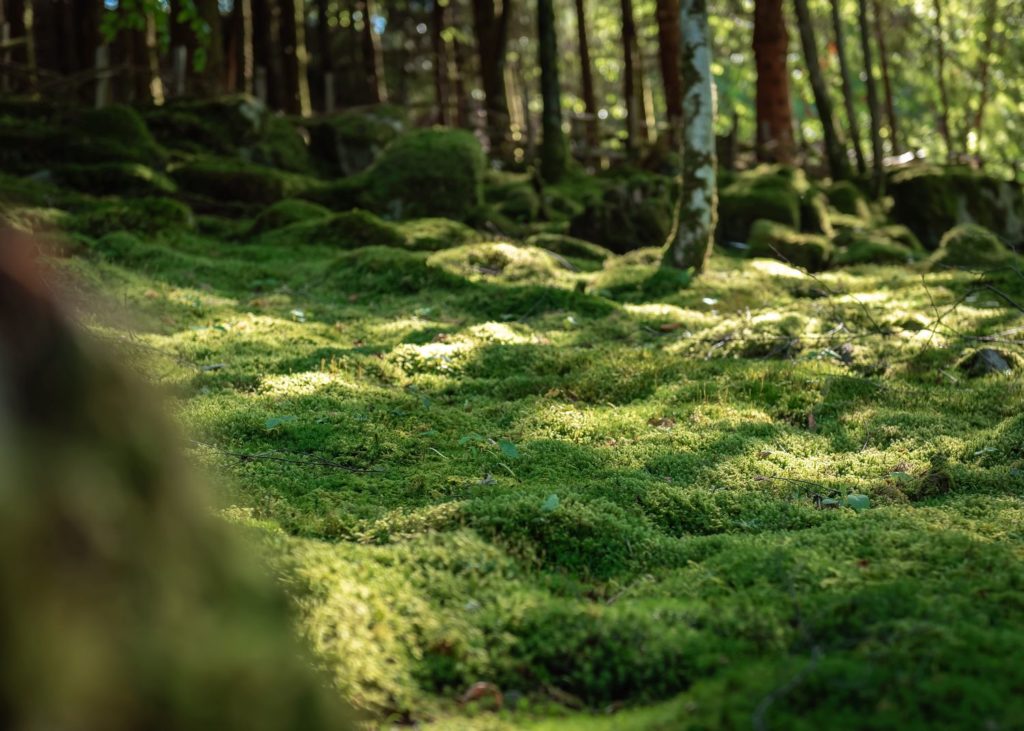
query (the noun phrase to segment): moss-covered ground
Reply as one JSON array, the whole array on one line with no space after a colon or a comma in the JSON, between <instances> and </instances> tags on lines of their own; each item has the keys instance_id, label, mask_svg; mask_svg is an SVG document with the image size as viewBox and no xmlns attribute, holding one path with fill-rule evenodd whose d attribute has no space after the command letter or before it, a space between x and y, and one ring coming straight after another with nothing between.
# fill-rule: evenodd
<instances>
[{"instance_id":1,"label":"moss-covered ground","mask_svg":"<svg viewBox=\"0 0 1024 731\"><path fill-rule=\"evenodd\" d=\"M438 253L370 246L340 253L331 247L232 242L172 231L87 249L58 264L82 295L106 303L90 324L154 380L170 386L196 456L218 476L232 519L262 527L301 610L303 629L341 689L383 720L415 719L437 729L922 728L1017 728L1024 713L1024 631L1019 624L1024 603L1024 376L1018 358L1024 323L1009 301L1024 302L1024 279L1018 271L924 273L909 266L861 267L809 276L780 262L716 257L708 274L686 287L658 278L651 251L600 261L567 259L511 244L472 244ZM972 349L986 345L1002 350L1017 367L1008 375L972 376L957 365ZM459 697L476 682L492 682L503 691L503 708L495 714L490 694L460 705Z\"/></svg>"}]
</instances>

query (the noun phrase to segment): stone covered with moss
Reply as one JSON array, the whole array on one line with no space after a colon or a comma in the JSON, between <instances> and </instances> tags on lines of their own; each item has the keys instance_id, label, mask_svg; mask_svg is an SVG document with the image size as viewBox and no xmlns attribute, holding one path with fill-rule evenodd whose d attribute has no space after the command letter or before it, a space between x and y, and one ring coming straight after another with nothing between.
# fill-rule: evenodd
<instances>
[{"instance_id":1,"label":"stone covered with moss","mask_svg":"<svg viewBox=\"0 0 1024 731\"><path fill-rule=\"evenodd\" d=\"M825 191L830 205L839 212L866 220L870 218L871 213L865 195L855 183L842 179L831 184Z\"/></svg>"},{"instance_id":2,"label":"stone covered with moss","mask_svg":"<svg viewBox=\"0 0 1024 731\"><path fill-rule=\"evenodd\" d=\"M195 227L195 217L188 206L178 201L163 197L145 197L120 201L98 202L73 215L68 223L70 229L96 238L112 232L125 231L151 235L166 231L189 231Z\"/></svg>"},{"instance_id":3,"label":"stone covered with moss","mask_svg":"<svg viewBox=\"0 0 1024 731\"><path fill-rule=\"evenodd\" d=\"M754 223L760 219L776 222L797 230L801 228L801 200L800 195L790 176L771 170L764 171L759 169L739 177L719 192L718 226L716 236L720 241L735 242L748 242Z\"/></svg>"},{"instance_id":4,"label":"stone covered with moss","mask_svg":"<svg viewBox=\"0 0 1024 731\"><path fill-rule=\"evenodd\" d=\"M672 226L677 188L673 180L664 176L637 173L620 178L609 178L602 180L599 194L587 196L584 211L570 220L569 235L592 242L619 253L647 246L659 246L665 243Z\"/></svg>"},{"instance_id":5,"label":"stone covered with moss","mask_svg":"<svg viewBox=\"0 0 1024 731\"><path fill-rule=\"evenodd\" d=\"M585 240L562 234L542 233L531 236L526 239L525 243L565 256L602 262L614 256L611 251L603 247Z\"/></svg>"},{"instance_id":6,"label":"stone covered with moss","mask_svg":"<svg viewBox=\"0 0 1024 731\"><path fill-rule=\"evenodd\" d=\"M929 259L931 268L954 267L972 269L986 269L1006 264L1013 256L1012 252L993 232L977 224L964 224L954 227L945 233L939 243L939 247Z\"/></svg>"},{"instance_id":7,"label":"stone covered with moss","mask_svg":"<svg viewBox=\"0 0 1024 731\"><path fill-rule=\"evenodd\" d=\"M322 166L327 174L348 176L366 170L379 158L383 149L404 130L406 125L403 112L398 107L380 105L367 110L349 111L337 115L319 118L309 126L312 153L318 164Z\"/></svg>"},{"instance_id":8,"label":"stone covered with moss","mask_svg":"<svg viewBox=\"0 0 1024 731\"><path fill-rule=\"evenodd\" d=\"M127 162L109 162L85 165L63 165L54 168L52 172L54 178L61 184L95 196L115 195L130 196L149 196L174 194L177 189L175 183L166 175L142 164Z\"/></svg>"},{"instance_id":9,"label":"stone covered with moss","mask_svg":"<svg viewBox=\"0 0 1024 731\"><path fill-rule=\"evenodd\" d=\"M748 239L750 255L755 256L775 258L806 269L815 272L826 268L833 254L833 246L827 237L815 234L801 233L785 225L769 220L759 219L752 225Z\"/></svg>"},{"instance_id":10,"label":"stone covered with moss","mask_svg":"<svg viewBox=\"0 0 1024 731\"><path fill-rule=\"evenodd\" d=\"M482 234L463 223L445 218L432 217L412 220L401 222L398 226L399 230L404 238L404 246L410 249L418 251L435 251L475 242L481 239Z\"/></svg>"},{"instance_id":11,"label":"stone covered with moss","mask_svg":"<svg viewBox=\"0 0 1024 731\"><path fill-rule=\"evenodd\" d=\"M253 236L272 230L278 229L291 224L325 218L331 214L330 210L323 206L307 201L299 199L285 199L276 202L266 208L256 216L248 230L248 235Z\"/></svg>"},{"instance_id":12,"label":"stone covered with moss","mask_svg":"<svg viewBox=\"0 0 1024 731\"><path fill-rule=\"evenodd\" d=\"M202 157L172 168L171 175L183 191L212 202L237 202L248 206L269 205L300 191L306 183L281 171L266 167L233 160Z\"/></svg>"},{"instance_id":13,"label":"stone covered with moss","mask_svg":"<svg viewBox=\"0 0 1024 731\"><path fill-rule=\"evenodd\" d=\"M260 239L265 243L294 246L309 244L328 246L341 249L351 249L370 246L404 246L405 238L396 224L381 219L371 212L358 209L354 210L333 214L324 217L320 216L281 227L268 232Z\"/></svg>"}]
</instances>

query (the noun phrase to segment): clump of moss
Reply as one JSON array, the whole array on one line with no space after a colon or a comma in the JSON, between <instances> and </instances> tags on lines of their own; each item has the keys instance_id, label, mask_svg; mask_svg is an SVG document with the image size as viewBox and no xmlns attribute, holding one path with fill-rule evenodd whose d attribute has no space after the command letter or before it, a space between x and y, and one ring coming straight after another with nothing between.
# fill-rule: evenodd
<instances>
[{"instance_id":1,"label":"clump of moss","mask_svg":"<svg viewBox=\"0 0 1024 731\"><path fill-rule=\"evenodd\" d=\"M734 242L748 242L754 223L760 219L779 223L798 231L801 224L800 212L801 208L800 196L790 179L783 175L768 173L743 175L719 193L719 220L717 234L718 240Z\"/></svg>"},{"instance_id":2,"label":"clump of moss","mask_svg":"<svg viewBox=\"0 0 1024 731\"><path fill-rule=\"evenodd\" d=\"M123 162L109 162L87 165L66 165L55 168L53 172L54 178L62 184L93 195L151 196L174 193L177 188L173 181L165 175L139 163Z\"/></svg>"},{"instance_id":3,"label":"clump of moss","mask_svg":"<svg viewBox=\"0 0 1024 731\"><path fill-rule=\"evenodd\" d=\"M833 207L841 213L854 216L866 220L870 217L870 211L865 197L861 190L853 183L845 180L835 182L826 189L827 200Z\"/></svg>"},{"instance_id":4,"label":"clump of moss","mask_svg":"<svg viewBox=\"0 0 1024 731\"><path fill-rule=\"evenodd\" d=\"M397 107L379 106L366 111L350 111L340 114L321 118L309 128L311 139L311 150L316 161L320 163L326 173L334 175L352 175L368 169L379 157L383 149L401 133L405 126L404 116Z\"/></svg>"},{"instance_id":5,"label":"clump of moss","mask_svg":"<svg viewBox=\"0 0 1024 731\"><path fill-rule=\"evenodd\" d=\"M618 253L623 253L640 247L664 245L673 222L676 187L672 178L650 174L635 174L620 180L606 182L607 187L599 198L590 197L584 211L571 220L569 231L571 236L596 243Z\"/></svg>"},{"instance_id":6,"label":"clump of moss","mask_svg":"<svg viewBox=\"0 0 1024 731\"><path fill-rule=\"evenodd\" d=\"M977 224L963 224L954 227L945 233L940 241L938 250L930 257L929 263L932 268L949 267L974 268L987 268L1001 265L1012 257L1012 253L994 233Z\"/></svg>"},{"instance_id":7,"label":"clump of moss","mask_svg":"<svg viewBox=\"0 0 1024 731\"><path fill-rule=\"evenodd\" d=\"M602 262L615 255L605 248L585 240L562 234L542 233L531 236L524 243L534 246L565 256Z\"/></svg>"},{"instance_id":8,"label":"clump of moss","mask_svg":"<svg viewBox=\"0 0 1024 731\"><path fill-rule=\"evenodd\" d=\"M386 213L395 218L418 218L438 216L464 221L481 205L485 158L477 139L468 131L434 128L407 133L392 142L369 172L365 194L374 209Z\"/></svg>"},{"instance_id":9,"label":"clump of moss","mask_svg":"<svg viewBox=\"0 0 1024 731\"><path fill-rule=\"evenodd\" d=\"M541 201L529 174L521 174L489 171L485 179L485 201L494 206L499 213L511 220L522 223L536 221L541 210Z\"/></svg>"},{"instance_id":10,"label":"clump of moss","mask_svg":"<svg viewBox=\"0 0 1024 731\"><path fill-rule=\"evenodd\" d=\"M164 145L173 149L194 152L210 152L220 154L235 154L240 147L256 143L266 124L267 110L256 98L244 96L230 96L217 99L173 99L162 106L145 111L145 120L156 138Z\"/></svg>"},{"instance_id":11,"label":"clump of moss","mask_svg":"<svg viewBox=\"0 0 1024 731\"><path fill-rule=\"evenodd\" d=\"M838 246L834 260L837 265L872 264L900 264L912 261L919 256L920 252L895 239L883 234L880 230L866 231L846 230L837 237L835 242ZM898 235L902 232L893 231Z\"/></svg>"},{"instance_id":12,"label":"clump of moss","mask_svg":"<svg viewBox=\"0 0 1024 731\"><path fill-rule=\"evenodd\" d=\"M826 237L814 234L800 233L782 224L769 220L759 219L752 225L748 239L751 255L776 258L811 271L820 271L828 265L833 253L833 246Z\"/></svg>"},{"instance_id":13,"label":"clump of moss","mask_svg":"<svg viewBox=\"0 0 1024 731\"><path fill-rule=\"evenodd\" d=\"M923 255L926 251L918 237L906 226L899 224L888 224L880 226L874 228L873 231L878 235L884 236L905 246L914 252Z\"/></svg>"},{"instance_id":14,"label":"clump of moss","mask_svg":"<svg viewBox=\"0 0 1024 731\"><path fill-rule=\"evenodd\" d=\"M189 207L183 203L172 199L160 197L149 197L106 203L97 203L71 217L66 226L71 230L95 237L99 237L111 232L120 231L129 231L141 234L154 234L162 231L179 230L188 231L195 227L195 219Z\"/></svg>"},{"instance_id":15,"label":"clump of moss","mask_svg":"<svg viewBox=\"0 0 1024 731\"><path fill-rule=\"evenodd\" d=\"M196 160L175 168L170 172L173 178L183 190L217 201L235 201L247 204L268 205L283 199L294 187L283 173L261 166L229 160L208 158Z\"/></svg>"},{"instance_id":16,"label":"clump of moss","mask_svg":"<svg viewBox=\"0 0 1024 731\"><path fill-rule=\"evenodd\" d=\"M404 246L405 238L395 224L385 221L368 211L356 209L354 210L291 224L268 232L260 239L264 242L279 245L314 244L344 249L352 249L370 246Z\"/></svg>"},{"instance_id":17,"label":"clump of moss","mask_svg":"<svg viewBox=\"0 0 1024 731\"><path fill-rule=\"evenodd\" d=\"M564 270L556 259L548 252L538 248L501 242L492 242L467 245L434 253L427 261L429 265L469 279L497 279L509 282L549 283L565 277Z\"/></svg>"},{"instance_id":18,"label":"clump of moss","mask_svg":"<svg viewBox=\"0 0 1024 731\"><path fill-rule=\"evenodd\" d=\"M831 238L836 234L832 219L832 213L829 209L827 196L819 189L811 189L801 197L800 217L801 223L801 229L805 232L821 234Z\"/></svg>"},{"instance_id":19,"label":"clump of moss","mask_svg":"<svg viewBox=\"0 0 1024 731\"><path fill-rule=\"evenodd\" d=\"M113 105L103 108L86 111L72 124L72 132L67 138L64 152L66 160L85 163L137 162L149 165L162 166L166 160L166 151L158 144L138 112L126 105Z\"/></svg>"},{"instance_id":20,"label":"clump of moss","mask_svg":"<svg viewBox=\"0 0 1024 731\"><path fill-rule=\"evenodd\" d=\"M302 133L289 119L281 116L273 116L266 121L259 139L248 151L249 158L254 162L293 172L306 173L312 171L312 162L309 148Z\"/></svg>"},{"instance_id":21,"label":"clump of moss","mask_svg":"<svg viewBox=\"0 0 1024 731\"><path fill-rule=\"evenodd\" d=\"M299 199L285 199L272 204L263 210L253 221L247 233L248 236L254 236L292 224L307 221L325 218L331 214L327 208L311 202Z\"/></svg>"},{"instance_id":22,"label":"clump of moss","mask_svg":"<svg viewBox=\"0 0 1024 731\"><path fill-rule=\"evenodd\" d=\"M422 251L435 251L475 242L481 238L481 234L463 223L449 219L436 217L409 220L399 224L398 228L405 240L405 246L413 250Z\"/></svg>"},{"instance_id":23,"label":"clump of moss","mask_svg":"<svg viewBox=\"0 0 1024 731\"><path fill-rule=\"evenodd\" d=\"M334 211L343 211L358 207L367 207L367 200L366 190L369 178L367 174L359 174L326 182L316 182L297 194L303 198L322 205Z\"/></svg>"},{"instance_id":24,"label":"clump of moss","mask_svg":"<svg viewBox=\"0 0 1024 731\"><path fill-rule=\"evenodd\" d=\"M592 280L588 291L607 298L623 302L642 302L661 299L675 295L690 286L693 277L689 271L668 267L663 267L658 263L618 262L612 258L605 262L605 268L596 274Z\"/></svg>"}]
</instances>

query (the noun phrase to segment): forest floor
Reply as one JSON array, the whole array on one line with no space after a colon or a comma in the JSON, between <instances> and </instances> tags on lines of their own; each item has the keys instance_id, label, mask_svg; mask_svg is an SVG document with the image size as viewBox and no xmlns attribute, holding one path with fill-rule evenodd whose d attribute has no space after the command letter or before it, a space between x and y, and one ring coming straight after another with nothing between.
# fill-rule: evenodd
<instances>
[{"instance_id":1,"label":"forest floor","mask_svg":"<svg viewBox=\"0 0 1024 731\"><path fill-rule=\"evenodd\" d=\"M224 494L228 519L257 528L298 603L303 630L342 690L389 725L414 720L436 729L622 729L1019 728L1024 708L1024 370L1022 364L1024 277L1019 270L926 273L915 266L866 266L810 275L778 261L713 256L710 271L687 287L657 271L655 251L644 250L603 262L555 258L534 248L480 243L432 254L393 248L337 249L170 232L59 260L58 269L82 297L101 301L90 327L153 380L169 388L192 450ZM976 351L987 346L1003 351L1011 373L986 373Z\"/></svg>"}]
</instances>

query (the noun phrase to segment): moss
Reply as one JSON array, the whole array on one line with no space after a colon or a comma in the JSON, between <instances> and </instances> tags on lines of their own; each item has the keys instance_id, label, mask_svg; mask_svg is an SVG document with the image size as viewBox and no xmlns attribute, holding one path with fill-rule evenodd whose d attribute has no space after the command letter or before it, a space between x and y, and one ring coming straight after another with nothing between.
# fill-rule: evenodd
<instances>
[{"instance_id":1,"label":"moss","mask_svg":"<svg viewBox=\"0 0 1024 731\"><path fill-rule=\"evenodd\" d=\"M921 254L925 253L925 249L923 245L914 233L908 227L898 224L889 224L876 227L872 230L878 235L886 237L903 245L912 251Z\"/></svg>"},{"instance_id":2,"label":"moss","mask_svg":"<svg viewBox=\"0 0 1024 731\"><path fill-rule=\"evenodd\" d=\"M605 264L605 268L594 277L590 285L590 291L601 296L623 302L642 302L666 298L679 293L690 285L692 277L689 271L660 266L660 261L651 263L611 263L615 260L607 260Z\"/></svg>"},{"instance_id":3,"label":"moss","mask_svg":"<svg viewBox=\"0 0 1024 731\"><path fill-rule=\"evenodd\" d=\"M825 268L832 257L833 247L827 238L819 235L799 233L786 226L767 220L761 219L754 222L750 232L749 241L751 255L777 258L810 271L819 271Z\"/></svg>"},{"instance_id":4,"label":"moss","mask_svg":"<svg viewBox=\"0 0 1024 731\"><path fill-rule=\"evenodd\" d=\"M623 179L606 183L606 188L600 198L590 198L583 213L572 219L569 230L571 236L599 244L619 254L641 247L664 245L673 221L676 187L671 178L647 174L631 176Z\"/></svg>"},{"instance_id":5,"label":"moss","mask_svg":"<svg viewBox=\"0 0 1024 731\"><path fill-rule=\"evenodd\" d=\"M124 162L112 162L87 165L64 165L53 169L53 177L62 184L92 195L152 196L176 192L176 186L170 178L144 165Z\"/></svg>"},{"instance_id":6,"label":"moss","mask_svg":"<svg viewBox=\"0 0 1024 731\"><path fill-rule=\"evenodd\" d=\"M235 201L250 205L269 205L301 190L303 182L278 171L255 165L223 159L206 158L189 162L172 169L171 176L183 190L216 201Z\"/></svg>"},{"instance_id":7,"label":"moss","mask_svg":"<svg viewBox=\"0 0 1024 731\"><path fill-rule=\"evenodd\" d=\"M486 202L492 204L499 213L511 220L523 223L537 220L541 210L541 200L535 188L531 174L519 174L494 171L488 171L485 180L484 194Z\"/></svg>"},{"instance_id":8,"label":"moss","mask_svg":"<svg viewBox=\"0 0 1024 731\"><path fill-rule=\"evenodd\" d=\"M254 236L272 230L281 228L290 224L324 218L330 215L330 211L324 207L308 201L296 199L285 199L272 204L259 213L252 223L247 232L247 236Z\"/></svg>"},{"instance_id":9,"label":"moss","mask_svg":"<svg viewBox=\"0 0 1024 731\"><path fill-rule=\"evenodd\" d=\"M802 232L821 234L831 238L835 235L835 227L832 220L832 213L829 209L828 200L825 194L819 190L813 189L801 197L800 218Z\"/></svg>"},{"instance_id":10,"label":"moss","mask_svg":"<svg viewBox=\"0 0 1024 731\"><path fill-rule=\"evenodd\" d=\"M415 251L434 251L459 246L480 240L481 234L463 223L444 218L426 218L406 221L399 224L399 229L405 240L405 246Z\"/></svg>"},{"instance_id":11,"label":"moss","mask_svg":"<svg viewBox=\"0 0 1024 731\"><path fill-rule=\"evenodd\" d=\"M535 235L528 238L525 243L565 256L595 261L602 262L613 256L612 252L605 248L587 241L570 236L549 233Z\"/></svg>"},{"instance_id":12,"label":"moss","mask_svg":"<svg viewBox=\"0 0 1024 731\"><path fill-rule=\"evenodd\" d=\"M940 241L938 250L930 257L929 264L932 268L953 267L985 269L1002 265L1012 258L1012 253L999 239L995 234L981 226L974 224L964 224L955 227L946 232Z\"/></svg>"},{"instance_id":13,"label":"moss","mask_svg":"<svg viewBox=\"0 0 1024 731\"><path fill-rule=\"evenodd\" d=\"M383 149L401 133L405 126L404 118L398 108L379 106L369 110L351 111L328 117L323 117L310 126L311 149L316 160L330 175L352 175L366 170L379 158Z\"/></svg>"},{"instance_id":14,"label":"moss","mask_svg":"<svg viewBox=\"0 0 1024 731\"><path fill-rule=\"evenodd\" d=\"M307 173L312 172L312 162L308 145L303 135L293 122L287 118L279 116L272 116L264 123L259 140L248 149L247 153L252 162L271 166L292 172Z\"/></svg>"},{"instance_id":15,"label":"moss","mask_svg":"<svg viewBox=\"0 0 1024 731\"><path fill-rule=\"evenodd\" d=\"M399 219L438 216L465 221L482 202L482 185L485 161L480 145L472 134L465 131L436 128L410 132L398 138L389 145L368 174L366 200L377 210Z\"/></svg>"},{"instance_id":16,"label":"moss","mask_svg":"<svg viewBox=\"0 0 1024 731\"><path fill-rule=\"evenodd\" d=\"M406 239L395 224L382 220L371 212L357 209L350 211L298 222L269 231L261 237L261 241L269 244L294 246L302 244L323 245L343 249L351 249L369 246L403 246Z\"/></svg>"},{"instance_id":17,"label":"moss","mask_svg":"<svg viewBox=\"0 0 1024 731\"><path fill-rule=\"evenodd\" d=\"M870 211L865 197L861 190L852 182L843 180L832 183L826 190L828 201L835 209L841 213L854 216L866 220L870 218Z\"/></svg>"},{"instance_id":18,"label":"moss","mask_svg":"<svg viewBox=\"0 0 1024 731\"><path fill-rule=\"evenodd\" d=\"M68 136L63 151L66 161L82 163L134 162L162 167L166 160L166 152L156 141L138 112L126 105L112 105L107 107L84 112L73 122L71 132Z\"/></svg>"},{"instance_id":19,"label":"moss","mask_svg":"<svg viewBox=\"0 0 1024 731\"><path fill-rule=\"evenodd\" d=\"M716 236L720 241L739 242L748 242L754 222L760 219L776 222L797 230L801 226L800 210L800 198L791 181L784 176L773 174L747 174L719 192L719 222Z\"/></svg>"},{"instance_id":20,"label":"moss","mask_svg":"<svg viewBox=\"0 0 1024 731\"><path fill-rule=\"evenodd\" d=\"M837 249L834 259L835 263L841 266L859 264L901 264L910 262L919 256L919 252L894 239L876 232L850 233L839 237L836 242L841 246Z\"/></svg>"},{"instance_id":21,"label":"moss","mask_svg":"<svg viewBox=\"0 0 1024 731\"><path fill-rule=\"evenodd\" d=\"M98 203L71 217L66 226L71 230L97 237L116 231L129 231L141 234L153 234L163 231L178 230L187 231L195 227L195 218L188 206L180 202L165 198L150 197L106 203Z\"/></svg>"},{"instance_id":22,"label":"moss","mask_svg":"<svg viewBox=\"0 0 1024 731\"><path fill-rule=\"evenodd\" d=\"M368 176L364 174L359 174L326 182L319 182L312 184L298 194L303 198L322 205L334 211L343 211L358 207L365 206L368 199L366 191L369 180Z\"/></svg>"},{"instance_id":23,"label":"moss","mask_svg":"<svg viewBox=\"0 0 1024 731\"><path fill-rule=\"evenodd\" d=\"M568 279L564 269L550 253L538 248L500 242L465 245L433 254L428 260L428 265L440 268L448 272L471 279L487 279L508 282L525 282L546 283Z\"/></svg>"}]
</instances>

